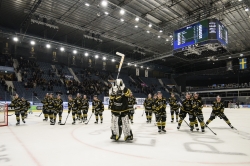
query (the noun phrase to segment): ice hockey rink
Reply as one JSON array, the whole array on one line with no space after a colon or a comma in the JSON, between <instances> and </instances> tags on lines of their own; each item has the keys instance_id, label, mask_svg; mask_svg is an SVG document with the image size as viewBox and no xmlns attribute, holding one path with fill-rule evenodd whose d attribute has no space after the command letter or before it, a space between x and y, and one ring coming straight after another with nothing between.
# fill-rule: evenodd
<instances>
[{"instance_id":1,"label":"ice hockey rink","mask_svg":"<svg viewBox=\"0 0 250 166\"><path fill-rule=\"evenodd\" d=\"M21 126L16 126L15 116L9 116L9 126L0 128L0 166L68 166L79 165L96 166L117 165L121 166L134 165L146 166L161 165L225 165L230 165L234 166L241 165L250 165L250 109L245 108L237 109L225 109L225 113L234 127L238 129L237 131L232 129L222 120L218 118L211 122L210 127L218 135L214 135L207 127L205 133L197 132L190 132L188 126L183 122L181 129L177 130L177 123L170 123L169 106L167 109L168 116L167 121L167 134L158 134L155 124L146 124L145 113L142 118L143 110L136 110L134 117L134 124L131 125L134 135L134 140L130 142L123 142L123 135L118 142L110 140L110 128L111 116L110 111L104 110L104 124L94 124L95 119L93 115L88 125L79 122L75 125L72 125L72 118L70 114L66 125L49 125L49 122L42 122L43 116L39 117L35 116L40 114L40 112L31 113L26 121L26 124L21 123ZM205 120L209 118L211 108L203 108ZM64 112L63 117L64 122L68 112ZM187 116L185 121L189 122Z\"/></svg>"}]
</instances>

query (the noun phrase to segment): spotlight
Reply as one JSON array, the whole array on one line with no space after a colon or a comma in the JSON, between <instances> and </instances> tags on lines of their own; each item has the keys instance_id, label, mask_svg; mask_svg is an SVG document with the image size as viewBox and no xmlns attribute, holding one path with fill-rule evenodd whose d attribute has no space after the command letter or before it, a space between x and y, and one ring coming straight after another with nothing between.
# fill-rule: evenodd
<instances>
[{"instance_id":1,"label":"spotlight","mask_svg":"<svg viewBox=\"0 0 250 166\"><path fill-rule=\"evenodd\" d=\"M110 13L107 12L103 12L107 15Z\"/></svg>"},{"instance_id":2,"label":"spotlight","mask_svg":"<svg viewBox=\"0 0 250 166\"><path fill-rule=\"evenodd\" d=\"M61 52L65 51L64 47L62 47L61 46L60 51L63 51Z\"/></svg>"},{"instance_id":3,"label":"spotlight","mask_svg":"<svg viewBox=\"0 0 250 166\"><path fill-rule=\"evenodd\" d=\"M207 61L210 61L210 59L207 59Z\"/></svg>"},{"instance_id":4,"label":"spotlight","mask_svg":"<svg viewBox=\"0 0 250 166\"><path fill-rule=\"evenodd\" d=\"M136 16L135 21L137 21L138 23L139 19L138 16L137 18Z\"/></svg>"},{"instance_id":5,"label":"spotlight","mask_svg":"<svg viewBox=\"0 0 250 166\"><path fill-rule=\"evenodd\" d=\"M124 19L120 19L121 22L124 22Z\"/></svg>"},{"instance_id":6,"label":"spotlight","mask_svg":"<svg viewBox=\"0 0 250 166\"><path fill-rule=\"evenodd\" d=\"M143 66L140 67L143 68Z\"/></svg>"},{"instance_id":7,"label":"spotlight","mask_svg":"<svg viewBox=\"0 0 250 166\"><path fill-rule=\"evenodd\" d=\"M150 31L147 31L147 33L150 33Z\"/></svg>"},{"instance_id":8,"label":"spotlight","mask_svg":"<svg viewBox=\"0 0 250 166\"><path fill-rule=\"evenodd\" d=\"M77 54L77 51L75 50L72 51L74 52L72 53Z\"/></svg>"},{"instance_id":9,"label":"spotlight","mask_svg":"<svg viewBox=\"0 0 250 166\"><path fill-rule=\"evenodd\" d=\"M120 11L121 16L122 15L126 14L125 13L125 12L122 8Z\"/></svg>"},{"instance_id":10,"label":"spotlight","mask_svg":"<svg viewBox=\"0 0 250 166\"><path fill-rule=\"evenodd\" d=\"M135 27L136 28L138 28L137 24Z\"/></svg>"},{"instance_id":11,"label":"spotlight","mask_svg":"<svg viewBox=\"0 0 250 166\"><path fill-rule=\"evenodd\" d=\"M112 62L115 62L115 59L112 59Z\"/></svg>"},{"instance_id":12,"label":"spotlight","mask_svg":"<svg viewBox=\"0 0 250 166\"><path fill-rule=\"evenodd\" d=\"M159 39L161 36L158 36Z\"/></svg>"},{"instance_id":13,"label":"spotlight","mask_svg":"<svg viewBox=\"0 0 250 166\"><path fill-rule=\"evenodd\" d=\"M245 11L249 11L249 8L245 8Z\"/></svg>"},{"instance_id":14,"label":"spotlight","mask_svg":"<svg viewBox=\"0 0 250 166\"><path fill-rule=\"evenodd\" d=\"M105 0L103 0L101 3L102 6L106 7L108 4L109 3Z\"/></svg>"},{"instance_id":15,"label":"spotlight","mask_svg":"<svg viewBox=\"0 0 250 166\"><path fill-rule=\"evenodd\" d=\"M134 66L136 67L138 65L135 64Z\"/></svg>"},{"instance_id":16,"label":"spotlight","mask_svg":"<svg viewBox=\"0 0 250 166\"><path fill-rule=\"evenodd\" d=\"M162 33L164 31L161 30L158 32Z\"/></svg>"},{"instance_id":17,"label":"spotlight","mask_svg":"<svg viewBox=\"0 0 250 166\"><path fill-rule=\"evenodd\" d=\"M100 57L97 55L95 55L95 58L98 59Z\"/></svg>"},{"instance_id":18,"label":"spotlight","mask_svg":"<svg viewBox=\"0 0 250 166\"><path fill-rule=\"evenodd\" d=\"M241 2L243 0L237 0Z\"/></svg>"},{"instance_id":19,"label":"spotlight","mask_svg":"<svg viewBox=\"0 0 250 166\"><path fill-rule=\"evenodd\" d=\"M87 3L85 3L85 6L91 6Z\"/></svg>"},{"instance_id":20,"label":"spotlight","mask_svg":"<svg viewBox=\"0 0 250 166\"><path fill-rule=\"evenodd\" d=\"M146 68L149 69L149 67Z\"/></svg>"},{"instance_id":21,"label":"spotlight","mask_svg":"<svg viewBox=\"0 0 250 166\"><path fill-rule=\"evenodd\" d=\"M17 37L14 37L13 39L16 43L19 39Z\"/></svg>"},{"instance_id":22,"label":"spotlight","mask_svg":"<svg viewBox=\"0 0 250 166\"><path fill-rule=\"evenodd\" d=\"M215 59L218 60L218 59L219 58Z\"/></svg>"},{"instance_id":23,"label":"spotlight","mask_svg":"<svg viewBox=\"0 0 250 166\"><path fill-rule=\"evenodd\" d=\"M152 27L152 24L147 25L150 27Z\"/></svg>"},{"instance_id":24,"label":"spotlight","mask_svg":"<svg viewBox=\"0 0 250 166\"><path fill-rule=\"evenodd\" d=\"M228 58L231 59L231 56Z\"/></svg>"},{"instance_id":25,"label":"spotlight","mask_svg":"<svg viewBox=\"0 0 250 166\"><path fill-rule=\"evenodd\" d=\"M243 55L244 54L240 54L241 58Z\"/></svg>"},{"instance_id":26,"label":"spotlight","mask_svg":"<svg viewBox=\"0 0 250 166\"><path fill-rule=\"evenodd\" d=\"M130 63L126 64L129 66L130 66Z\"/></svg>"},{"instance_id":27,"label":"spotlight","mask_svg":"<svg viewBox=\"0 0 250 166\"><path fill-rule=\"evenodd\" d=\"M166 39L166 41L169 41L169 39Z\"/></svg>"},{"instance_id":28,"label":"spotlight","mask_svg":"<svg viewBox=\"0 0 250 166\"><path fill-rule=\"evenodd\" d=\"M172 36L174 35L169 35L170 38L174 37Z\"/></svg>"},{"instance_id":29,"label":"spotlight","mask_svg":"<svg viewBox=\"0 0 250 166\"><path fill-rule=\"evenodd\" d=\"M49 48L47 49L51 48L51 45L50 44L46 44L46 48Z\"/></svg>"},{"instance_id":30,"label":"spotlight","mask_svg":"<svg viewBox=\"0 0 250 166\"><path fill-rule=\"evenodd\" d=\"M103 60L106 60L106 57L103 57Z\"/></svg>"},{"instance_id":31,"label":"spotlight","mask_svg":"<svg viewBox=\"0 0 250 166\"><path fill-rule=\"evenodd\" d=\"M30 43L31 45L35 45L35 41L31 41Z\"/></svg>"},{"instance_id":32,"label":"spotlight","mask_svg":"<svg viewBox=\"0 0 250 166\"><path fill-rule=\"evenodd\" d=\"M84 55L87 57L89 54L86 52Z\"/></svg>"}]
</instances>

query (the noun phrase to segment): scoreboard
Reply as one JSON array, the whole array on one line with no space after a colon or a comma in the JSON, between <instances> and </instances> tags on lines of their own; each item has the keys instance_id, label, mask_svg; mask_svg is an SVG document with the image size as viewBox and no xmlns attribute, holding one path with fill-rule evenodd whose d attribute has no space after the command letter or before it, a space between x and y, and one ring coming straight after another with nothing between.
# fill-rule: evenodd
<instances>
[{"instance_id":1,"label":"scoreboard","mask_svg":"<svg viewBox=\"0 0 250 166\"><path fill-rule=\"evenodd\" d=\"M219 20L215 19L206 19L191 25L187 26L176 31L174 33L173 43L175 52L178 51L184 50L189 47L195 47L195 46L204 44L209 43L219 43L227 47L228 43L228 31L227 29Z\"/></svg>"}]
</instances>

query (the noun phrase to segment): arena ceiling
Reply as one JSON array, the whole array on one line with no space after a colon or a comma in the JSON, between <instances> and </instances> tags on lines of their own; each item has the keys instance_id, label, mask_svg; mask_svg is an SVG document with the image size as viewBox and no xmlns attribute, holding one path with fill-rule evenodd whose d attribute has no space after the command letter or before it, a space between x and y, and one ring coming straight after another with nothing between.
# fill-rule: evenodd
<instances>
[{"instance_id":1,"label":"arena ceiling","mask_svg":"<svg viewBox=\"0 0 250 166\"><path fill-rule=\"evenodd\" d=\"M240 52L245 52L245 56L250 55L250 17L250 11L245 11L246 8L250 6L249 0L109 0L106 5L102 3L102 0L7 0L0 0L0 25L18 32L75 45L112 54L118 51L125 53L127 58L135 63L150 63L156 66L161 65L173 68L174 71L184 72L196 70L202 70L207 68L211 68L211 64L205 59L197 61L188 61L172 56L172 51L171 36L173 31L185 26L206 18L217 18L229 29L229 45L228 53L222 55L218 62L213 62L214 67L218 67L225 66L226 57L230 56L237 58ZM122 8L125 14L120 14Z\"/></svg>"}]
</instances>

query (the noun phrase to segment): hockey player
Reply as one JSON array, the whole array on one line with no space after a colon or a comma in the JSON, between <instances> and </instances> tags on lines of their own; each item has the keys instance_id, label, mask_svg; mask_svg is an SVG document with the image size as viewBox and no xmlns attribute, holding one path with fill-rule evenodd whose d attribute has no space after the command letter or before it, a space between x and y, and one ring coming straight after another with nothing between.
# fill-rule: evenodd
<instances>
[{"instance_id":1,"label":"hockey player","mask_svg":"<svg viewBox=\"0 0 250 166\"><path fill-rule=\"evenodd\" d=\"M148 98L144 100L144 104L142 105L144 105L147 121L145 122L150 123L151 123L152 115L153 100L151 94L148 94Z\"/></svg>"},{"instance_id":2,"label":"hockey player","mask_svg":"<svg viewBox=\"0 0 250 166\"><path fill-rule=\"evenodd\" d=\"M28 115L28 110L31 108L30 103L31 102L29 102L23 97L21 98L23 103L23 108L22 106L24 113L25 111L25 114L24 118L26 119Z\"/></svg>"},{"instance_id":3,"label":"hockey player","mask_svg":"<svg viewBox=\"0 0 250 166\"><path fill-rule=\"evenodd\" d=\"M61 96L62 95L58 94L56 99L54 99L55 106L54 104L55 108L54 106L54 125L56 122L57 113L59 116L59 120L58 124L61 124L63 109L63 99L62 101Z\"/></svg>"},{"instance_id":4,"label":"hockey player","mask_svg":"<svg viewBox=\"0 0 250 166\"><path fill-rule=\"evenodd\" d=\"M44 116L44 117L43 121L47 121L48 119L48 106L47 108L48 105L47 100L49 97L49 93L46 93L46 95L42 101L41 102L43 105L43 111L42 109Z\"/></svg>"},{"instance_id":5,"label":"hockey player","mask_svg":"<svg viewBox=\"0 0 250 166\"><path fill-rule=\"evenodd\" d=\"M24 117L25 115L24 111L23 113L21 112L23 104L21 103L23 103L21 99L20 99L18 94L17 93L14 97L14 98L9 106L12 107L14 107L16 118L17 122L16 125L20 125L20 113L22 118L23 123L25 123Z\"/></svg>"},{"instance_id":6,"label":"hockey player","mask_svg":"<svg viewBox=\"0 0 250 166\"><path fill-rule=\"evenodd\" d=\"M68 99L68 114L70 114L71 109L72 111L72 116L73 120L72 124L74 125L75 123L75 119L76 121L75 116L77 112L78 108L77 104L76 99L73 99L71 94L70 96L69 94Z\"/></svg>"},{"instance_id":7,"label":"hockey player","mask_svg":"<svg viewBox=\"0 0 250 166\"><path fill-rule=\"evenodd\" d=\"M81 94L79 93L77 93L77 95L75 99L76 103L77 103L77 107L78 107L76 115L77 115L77 120L81 120L82 116L82 110L81 112L82 106L82 101Z\"/></svg>"},{"instance_id":8,"label":"hockey player","mask_svg":"<svg viewBox=\"0 0 250 166\"><path fill-rule=\"evenodd\" d=\"M129 98L128 99L128 105L129 113L129 117L131 121L132 124L133 122L133 118L134 112L135 108L134 110L134 105L137 104L136 100L131 91Z\"/></svg>"},{"instance_id":9,"label":"hockey player","mask_svg":"<svg viewBox=\"0 0 250 166\"><path fill-rule=\"evenodd\" d=\"M179 115L180 119L178 123L177 129L180 129L181 125L187 114L189 114L190 126L190 130L193 131L194 127L194 117L192 108L192 104L191 95L190 93L186 93L186 99L182 101L180 109L180 113Z\"/></svg>"},{"instance_id":10,"label":"hockey player","mask_svg":"<svg viewBox=\"0 0 250 166\"><path fill-rule=\"evenodd\" d=\"M100 118L102 124L103 122L103 116L104 106L102 102L102 101L97 98L97 95L94 95L92 105L92 113L94 113L96 118L96 122L93 123L98 124L98 115Z\"/></svg>"},{"instance_id":11,"label":"hockey player","mask_svg":"<svg viewBox=\"0 0 250 166\"><path fill-rule=\"evenodd\" d=\"M165 128L166 124L166 117L167 119L166 110L166 98L163 97L161 91L158 91L157 94L157 98L155 102L156 118L158 128L158 132L160 133L162 132L166 132Z\"/></svg>"},{"instance_id":12,"label":"hockey player","mask_svg":"<svg viewBox=\"0 0 250 166\"><path fill-rule=\"evenodd\" d=\"M195 92L193 95L192 108L194 115L194 119L195 119L194 123L197 130L197 131L199 130L198 125L197 118L199 122L201 127L202 132L205 132L204 126L205 126L204 122L204 118L202 110L203 106L203 103L201 97L199 97L199 94Z\"/></svg>"},{"instance_id":13,"label":"hockey player","mask_svg":"<svg viewBox=\"0 0 250 166\"><path fill-rule=\"evenodd\" d=\"M55 110L55 106L53 94L54 93L50 93L50 94L47 100L47 104L48 112L50 120L51 125L55 124L54 123L54 110L55 112L54 108Z\"/></svg>"},{"instance_id":14,"label":"hockey player","mask_svg":"<svg viewBox=\"0 0 250 166\"><path fill-rule=\"evenodd\" d=\"M209 119L207 120L206 125L207 125L218 116L219 118L224 120L232 129L234 128L231 124L229 120L224 113L224 107L225 109L223 102L221 102L221 98L222 97L218 96L216 97L216 101L213 102L212 108L212 112Z\"/></svg>"},{"instance_id":15,"label":"hockey player","mask_svg":"<svg viewBox=\"0 0 250 166\"><path fill-rule=\"evenodd\" d=\"M129 118L128 99L130 95L131 91L127 88L126 88L124 83L123 83L122 79L117 79L110 89L109 91L109 95L113 95L113 103L111 106L112 119L111 122L112 122L111 129L112 134L110 138L116 140L116 141L119 140L122 133L123 130L124 135L124 139L125 141L129 140L133 140L133 134L131 128L130 129Z\"/></svg>"},{"instance_id":16,"label":"hockey player","mask_svg":"<svg viewBox=\"0 0 250 166\"><path fill-rule=\"evenodd\" d=\"M82 120L83 122L87 120L87 115L89 107L89 101L86 95L84 95L82 101L82 113L83 115Z\"/></svg>"},{"instance_id":17,"label":"hockey player","mask_svg":"<svg viewBox=\"0 0 250 166\"><path fill-rule=\"evenodd\" d=\"M174 113L176 116L176 122L178 122L179 110L179 105L176 98L175 97L174 93L171 93L171 97L169 99L170 110L171 116L171 121L173 124L174 120Z\"/></svg>"}]
</instances>

